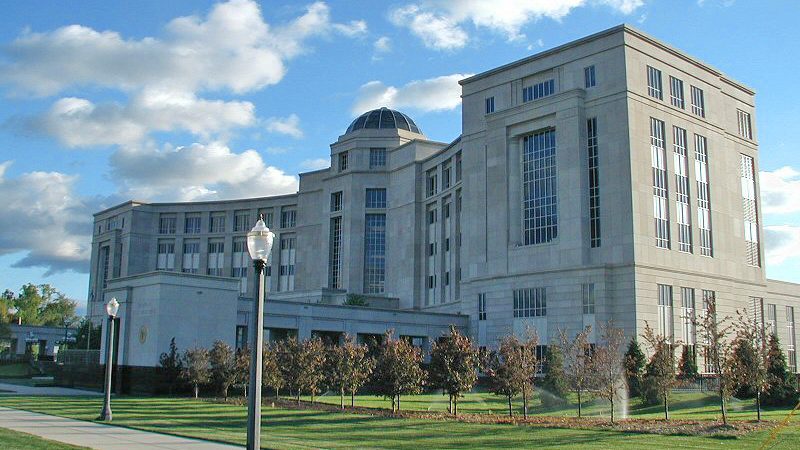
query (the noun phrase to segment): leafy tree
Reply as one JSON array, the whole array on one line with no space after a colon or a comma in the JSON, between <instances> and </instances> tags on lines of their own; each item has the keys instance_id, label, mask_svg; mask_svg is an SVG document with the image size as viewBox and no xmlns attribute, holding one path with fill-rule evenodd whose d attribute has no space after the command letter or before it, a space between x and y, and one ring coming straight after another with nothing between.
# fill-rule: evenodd
<instances>
[{"instance_id":1,"label":"leafy tree","mask_svg":"<svg viewBox=\"0 0 800 450\"><path fill-rule=\"evenodd\" d=\"M227 398L229 388L235 381L237 377L236 368L236 357L235 352L230 345L221 340L216 340L213 345L209 353L209 359L211 374L211 380L223 397Z\"/></svg>"},{"instance_id":2,"label":"leafy tree","mask_svg":"<svg viewBox=\"0 0 800 450\"><path fill-rule=\"evenodd\" d=\"M239 385L243 386L243 391L244 397L247 397L247 392L249 381L251 359L249 349L246 347L236 351L234 358L234 372L233 385Z\"/></svg>"},{"instance_id":3,"label":"leafy tree","mask_svg":"<svg viewBox=\"0 0 800 450\"><path fill-rule=\"evenodd\" d=\"M717 308L715 299L713 296L704 300L704 309L698 317L693 319L697 329L699 339L702 344L702 350L708 365L705 370L716 374L718 378L718 393L720 401L720 407L723 423L727 425L727 410L726 403L735 388L734 365L734 358L732 350L731 336L732 328L729 317L717 318Z\"/></svg>"},{"instance_id":4,"label":"leafy tree","mask_svg":"<svg viewBox=\"0 0 800 450\"><path fill-rule=\"evenodd\" d=\"M421 351L403 339L393 339L393 329L386 332L380 348L379 356L377 360L374 374L378 389L378 393L392 400L392 413L400 410L400 397L404 394L415 394L420 392L425 379L425 371L421 368L422 356Z\"/></svg>"},{"instance_id":5,"label":"leafy tree","mask_svg":"<svg viewBox=\"0 0 800 450\"><path fill-rule=\"evenodd\" d=\"M559 343L552 343L547 349L545 356L546 370L544 378L542 382L542 386L550 395L542 395L542 401L545 406L554 406L564 404L567 395L569 391L569 387L564 369L564 356Z\"/></svg>"},{"instance_id":6,"label":"leafy tree","mask_svg":"<svg viewBox=\"0 0 800 450\"><path fill-rule=\"evenodd\" d=\"M788 370L786 360L779 343L778 337L771 333L769 341L768 364L768 372L772 381L764 396L763 403L767 405L777 405L790 406L795 405L799 400L795 376Z\"/></svg>"},{"instance_id":7,"label":"leafy tree","mask_svg":"<svg viewBox=\"0 0 800 450\"><path fill-rule=\"evenodd\" d=\"M0 339L6 339L10 337L10 329L9 325L12 319L9 310L13 305L13 301L14 293L7 289L0 297Z\"/></svg>"},{"instance_id":8,"label":"leafy tree","mask_svg":"<svg viewBox=\"0 0 800 450\"><path fill-rule=\"evenodd\" d=\"M669 420L669 399L671 392L677 381L675 367L674 349L667 337L656 333L649 325L649 323L645 322L644 338L653 353L645 369L644 384L645 387L644 392L649 401L659 398L663 400L665 420Z\"/></svg>"},{"instance_id":9,"label":"leafy tree","mask_svg":"<svg viewBox=\"0 0 800 450\"><path fill-rule=\"evenodd\" d=\"M78 326L76 335L75 348L80 349L88 349L99 350L101 345L102 329L100 325L94 325L89 318L82 318Z\"/></svg>"},{"instance_id":10,"label":"leafy tree","mask_svg":"<svg viewBox=\"0 0 800 450\"><path fill-rule=\"evenodd\" d=\"M211 374L210 370L209 355L209 351L204 348L195 347L185 351L182 365L183 367L182 376L184 380L193 386L194 397L198 399L199 393L199 385L209 383Z\"/></svg>"},{"instance_id":11,"label":"leafy tree","mask_svg":"<svg viewBox=\"0 0 800 450\"><path fill-rule=\"evenodd\" d=\"M757 414L757 420L761 421L762 397L772 382L769 371L769 347L764 327L758 322L754 316L743 311L739 311L739 319L735 327L736 331L734 349L734 373L739 387L747 387L755 394Z\"/></svg>"},{"instance_id":12,"label":"leafy tree","mask_svg":"<svg viewBox=\"0 0 800 450\"><path fill-rule=\"evenodd\" d=\"M351 306L363 306L365 307L369 305L367 301L365 296L358 294L348 294L345 301L342 305Z\"/></svg>"},{"instance_id":13,"label":"leafy tree","mask_svg":"<svg viewBox=\"0 0 800 450\"><path fill-rule=\"evenodd\" d=\"M642 380L644 373L646 362L646 358L640 347L637 338L633 337L630 342L625 357L625 371L630 397L637 397L642 395Z\"/></svg>"},{"instance_id":14,"label":"leafy tree","mask_svg":"<svg viewBox=\"0 0 800 450\"><path fill-rule=\"evenodd\" d=\"M262 385L272 387L275 391L275 398L279 399L280 390L285 384L280 364L282 360L280 356L281 348L281 344L277 343L263 346L262 367Z\"/></svg>"},{"instance_id":15,"label":"leafy tree","mask_svg":"<svg viewBox=\"0 0 800 450\"><path fill-rule=\"evenodd\" d=\"M694 381L698 376L698 369L696 359L695 347L684 343L681 358L679 364L679 379Z\"/></svg>"},{"instance_id":16,"label":"leafy tree","mask_svg":"<svg viewBox=\"0 0 800 450\"><path fill-rule=\"evenodd\" d=\"M180 377L183 370L183 363L175 342L174 336L171 340L168 352L161 353L159 360L159 366L163 381L168 385L168 394L172 396L174 388Z\"/></svg>"},{"instance_id":17,"label":"leafy tree","mask_svg":"<svg viewBox=\"0 0 800 450\"><path fill-rule=\"evenodd\" d=\"M55 298L44 304L39 313L43 325L48 326L59 326L67 328L74 324L78 319L76 314L77 302L68 298L60 293L56 292Z\"/></svg>"},{"instance_id":18,"label":"leafy tree","mask_svg":"<svg viewBox=\"0 0 800 450\"><path fill-rule=\"evenodd\" d=\"M458 412L458 399L465 392L470 391L477 381L477 372L479 364L478 353L469 338L459 333L455 326L451 325L449 333L432 344L430 365L428 369L431 385L448 393L449 397L449 411L456 416Z\"/></svg>"},{"instance_id":19,"label":"leafy tree","mask_svg":"<svg viewBox=\"0 0 800 450\"><path fill-rule=\"evenodd\" d=\"M368 356L368 347L364 344L357 344L351 335L345 335L343 345L330 348L326 364L326 371L330 387L340 393L340 407L344 410L344 399L345 393L350 393L351 407L354 407L354 395L366 382L374 369L374 360Z\"/></svg>"},{"instance_id":20,"label":"leafy tree","mask_svg":"<svg viewBox=\"0 0 800 450\"><path fill-rule=\"evenodd\" d=\"M322 340L318 337L307 340L304 340L299 347L298 359L297 363L300 370L299 376L297 382L299 391L309 392L311 396L311 402L314 403L316 394L321 390L325 377L324 369L326 352L325 346ZM297 399L299 403L299 395Z\"/></svg>"},{"instance_id":21,"label":"leafy tree","mask_svg":"<svg viewBox=\"0 0 800 450\"><path fill-rule=\"evenodd\" d=\"M564 368L566 379L569 389L573 391L577 394L578 404L578 418L582 417L582 395L586 390L590 388L593 377L592 370L592 353L589 341L589 337L592 327L588 326L574 336L571 340L564 330L559 330L559 340L564 356Z\"/></svg>"},{"instance_id":22,"label":"leafy tree","mask_svg":"<svg viewBox=\"0 0 800 450\"><path fill-rule=\"evenodd\" d=\"M513 335L506 336L501 340L499 349L489 371L489 375L492 381L491 391L496 394L507 396L509 411L509 416L513 416L512 401L513 396L521 393L523 397L523 417L527 419L527 409L528 399L533 395L533 383L539 362L536 357L536 347L538 343L538 336L533 332L529 332L527 339L523 341Z\"/></svg>"},{"instance_id":23,"label":"leafy tree","mask_svg":"<svg viewBox=\"0 0 800 450\"><path fill-rule=\"evenodd\" d=\"M18 310L16 315L24 324L33 325L58 326L69 326L77 320L76 311L77 303L64 295L48 284L36 285L29 283L22 287L18 295L13 300L13 306ZM3 295L7 302L14 295L10 290L6 290Z\"/></svg>"},{"instance_id":24,"label":"leafy tree","mask_svg":"<svg viewBox=\"0 0 800 450\"><path fill-rule=\"evenodd\" d=\"M300 345L298 341L295 337L290 337L277 343L276 351L277 361L280 372L280 378L283 382L282 384L287 388L290 394L295 394L298 405L300 394L300 372L303 370L299 362Z\"/></svg>"},{"instance_id":25,"label":"leafy tree","mask_svg":"<svg viewBox=\"0 0 800 450\"><path fill-rule=\"evenodd\" d=\"M614 412L615 400L619 398L621 390L625 390L624 381L624 357L621 350L624 340L624 332L620 329L613 327L612 321L600 326L601 333L596 349L591 359L594 380L596 384L598 395L611 403L611 422L614 423Z\"/></svg>"}]
</instances>

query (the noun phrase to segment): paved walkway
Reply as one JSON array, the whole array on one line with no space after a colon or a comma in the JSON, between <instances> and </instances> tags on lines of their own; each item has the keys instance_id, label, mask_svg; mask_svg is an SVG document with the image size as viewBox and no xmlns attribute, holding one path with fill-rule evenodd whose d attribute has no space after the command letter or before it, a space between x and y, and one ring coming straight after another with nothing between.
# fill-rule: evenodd
<instances>
[{"instance_id":1,"label":"paved walkway","mask_svg":"<svg viewBox=\"0 0 800 450\"><path fill-rule=\"evenodd\" d=\"M76 420L0 407L0 427L39 436L43 438L70 444L104 450L182 449L195 450L241 450L242 447L137 430L91 422Z\"/></svg>"},{"instance_id":2,"label":"paved walkway","mask_svg":"<svg viewBox=\"0 0 800 450\"><path fill-rule=\"evenodd\" d=\"M0 383L0 395L6 394L9 395L42 396L102 396L103 392L92 391L79 389L59 387L53 387L39 386L41 387L19 385L7 383Z\"/></svg>"}]
</instances>

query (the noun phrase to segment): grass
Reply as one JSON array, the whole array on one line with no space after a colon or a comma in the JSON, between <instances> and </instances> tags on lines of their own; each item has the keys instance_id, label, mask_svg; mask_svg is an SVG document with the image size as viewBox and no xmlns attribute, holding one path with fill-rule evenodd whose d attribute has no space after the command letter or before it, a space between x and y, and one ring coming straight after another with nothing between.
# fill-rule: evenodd
<instances>
[{"instance_id":1,"label":"grass","mask_svg":"<svg viewBox=\"0 0 800 450\"><path fill-rule=\"evenodd\" d=\"M267 399L263 411L262 443L267 447L282 449L332 448L478 448L540 447L549 448L641 448L647 446L658 448L757 448L770 437L770 431L755 432L739 437L664 436L595 429L544 428L532 426L446 422L418 419L401 419L345 413L273 408ZM122 397L113 399L114 425L238 444L244 444L246 437L246 410L244 406L183 398L156 398ZM102 399L78 397L38 397L0 396L0 406L15 408L84 420L94 420L100 409ZM686 418L713 418L712 407L705 405L705 398L680 395L675 413ZM800 439L800 418L795 417L786 428L781 429L769 449L795 449ZM477 409L495 400L478 392L461 404L466 408ZM429 404L439 396L421 396L404 400L406 406ZM771 410L766 413L768 419L779 420L786 416L788 410ZM642 407L636 417L658 417L657 412ZM751 419L753 414L736 410L733 415L741 419Z\"/></svg>"},{"instance_id":2,"label":"grass","mask_svg":"<svg viewBox=\"0 0 800 450\"><path fill-rule=\"evenodd\" d=\"M32 372L30 365L26 363L14 363L12 364L8 364L0 365L0 378L20 378L29 377Z\"/></svg>"},{"instance_id":3,"label":"grass","mask_svg":"<svg viewBox=\"0 0 800 450\"><path fill-rule=\"evenodd\" d=\"M37 437L29 434L6 429L0 427L0 440L3 450L71 450L85 448L48 440Z\"/></svg>"}]
</instances>

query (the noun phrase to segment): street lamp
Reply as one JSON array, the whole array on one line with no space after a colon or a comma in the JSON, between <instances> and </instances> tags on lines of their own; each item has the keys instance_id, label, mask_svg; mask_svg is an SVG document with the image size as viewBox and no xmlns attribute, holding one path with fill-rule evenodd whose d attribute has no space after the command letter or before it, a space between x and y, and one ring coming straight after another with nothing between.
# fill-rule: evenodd
<instances>
[{"instance_id":1,"label":"street lamp","mask_svg":"<svg viewBox=\"0 0 800 450\"><path fill-rule=\"evenodd\" d=\"M109 324L106 339L105 366L105 380L104 401L103 408L98 419L104 421L112 421L112 413L110 404L111 388L113 346L114 322L119 308L119 304L116 298L112 298L105 306L109 320Z\"/></svg>"},{"instance_id":2,"label":"street lamp","mask_svg":"<svg viewBox=\"0 0 800 450\"><path fill-rule=\"evenodd\" d=\"M252 335L253 341L251 347L250 387L248 401L247 450L260 450L261 424L261 396L263 345L263 312L265 296L265 290L263 277L265 265L269 260L274 239L274 235L264 223L263 218L259 219L247 236L248 253L253 260L258 289L257 298L253 306Z\"/></svg>"}]
</instances>

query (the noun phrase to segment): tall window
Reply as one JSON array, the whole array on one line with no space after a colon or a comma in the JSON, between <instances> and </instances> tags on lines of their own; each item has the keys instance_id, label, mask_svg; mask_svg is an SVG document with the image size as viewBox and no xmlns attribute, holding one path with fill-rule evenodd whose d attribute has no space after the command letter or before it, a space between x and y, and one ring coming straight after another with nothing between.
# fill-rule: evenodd
<instances>
[{"instance_id":1,"label":"tall window","mask_svg":"<svg viewBox=\"0 0 800 450\"><path fill-rule=\"evenodd\" d=\"M494 112L495 108L495 99L493 96L485 99L485 113L488 114Z\"/></svg>"},{"instance_id":2,"label":"tall window","mask_svg":"<svg viewBox=\"0 0 800 450\"><path fill-rule=\"evenodd\" d=\"M387 208L386 188L367 188L365 198L365 208L371 209L380 208Z\"/></svg>"},{"instance_id":3,"label":"tall window","mask_svg":"<svg viewBox=\"0 0 800 450\"><path fill-rule=\"evenodd\" d=\"M462 156L460 150L455 156L455 183L457 183L461 181L462 177Z\"/></svg>"},{"instance_id":4,"label":"tall window","mask_svg":"<svg viewBox=\"0 0 800 450\"><path fill-rule=\"evenodd\" d=\"M696 343L695 314L695 292L693 288L681 287L681 301L683 329L683 340L685 345L693 345Z\"/></svg>"},{"instance_id":5,"label":"tall window","mask_svg":"<svg viewBox=\"0 0 800 450\"><path fill-rule=\"evenodd\" d=\"M662 101L663 97L662 82L661 71L650 66L647 66L648 95L649 95Z\"/></svg>"},{"instance_id":6,"label":"tall window","mask_svg":"<svg viewBox=\"0 0 800 450\"><path fill-rule=\"evenodd\" d=\"M739 135L747 139L752 139L751 117L749 113L737 109L737 113L738 129Z\"/></svg>"},{"instance_id":7,"label":"tall window","mask_svg":"<svg viewBox=\"0 0 800 450\"><path fill-rule=\"evenodd\" d=\"M99 269L100 274L103 282L99 283L103 288L107 288L107 282L109 278L110 262L110 246L102 246L100 250L100 255L99 259L101 266Z\"/></svg>"},{"instance_id":8,"label":"tall window","mask_svg":"<svg viewBox=\"0 0 800 450\"><path fill-rule=\"evenodd\" d=\"M201 218L199 214L187 214L185 217L184 233L189 234L196 234L200 233L201 223Z\"/></svg>"},{"instance_id":9,"label":"tall window","mask_svg":"<svg viewBox=\"0 0 800 450\"><path fill-rule=\"evenodd\" d=\"M528 288L522 289L514 290L513 295L514 302L513 307L513 314L515 318L532 317L541 317L546 316L546 288Z\"/></svg>"},{"instance_id":10,"label":"tall window","mask_svg":"<svg viewBox=\"0 0 800 450\"><path fill-rule=\"evenodd\" d=\"M364 292L372 294L384 292L385 276L386 222L386 214L365 214L365 238L364 246L365 250L364 265Z\"/></svg>"},{"instance_id":11,"label":"tall window","mask_svg":"<svg viewBox=\"0 0 800 450\"><path fill-rule=\"evenodd\" d=\"M670 248L670 238L669 223L667 177L664 134L665 130L663 121L652 118L650 119L651 139L651 146L653 189L654 219L656 242L656 246L662 248Z\"/></svg>"},{"instance_id":12,"label":"tall window","mask_svg":"<svg viewBox=\"0 0 800 450\"><path fill-rule=\"evenodd\" d=\"M157 270L175 270L175 244L173 240L159 240L157 244Z\"/></svg>"},{"instance_id":13,"label":"tall window","mask_svg":"<svg viewBox=\"0 0 800 450\"><path fill-rule=\"evenodd\" d=\"M705 117L705 112L704 95L703 90L695 86L691 86L691 107L692 113L696 115L701 117Z\"/></svg>"},{"instance_id":14,"label":"tall window","mask_svg":"<svg viewBox=\"0 0 800 450\"><path fill-rule=\"evenodd\" d=\"M554 83L554 79L550 79L530 86L523 87L523 102L531 101L551 95L555 93Z\"/></svg>"},{"instance_id":15,"label":"tall window","mask_svg":"<svg viewBox=\"0 0 800 450\"><path fill-rule=\"evenodd\" d=\"M777 305L773 304L768 304L766 313L767 317L766 327L767 326L766 332L772 335L777 336Z\"/></svg>"},{"instance_id":16,"label":"tall window","mask_svg":"<svg viewBox=\"0 0 800 450\"><path fill-rule=\"evenodd\" d=\"M586 283L582 285L582 306L583 314L589 315L591 314L595 314L595 283Z\"/></svg>"},{"instance_id":17,"label":"tall window","mask_svg":"<svg viewBox=\"0 0 800 450\"><path fill-rule=\"evenodd\" d=\"M599 162L597 132L597 118L592 118L587 120L587 134L588 138L587 147L588 171L589 205L590 245L592 248L601 247L600 207L599 200Z\"/></svg>"},{"instance_id":18,"label":"tall window","mask_svg":"<svg viewBox=\"0 0 800 450\"><path fill-rule=\"evenodd\" d=\"M486 294L481 292L478 296L478 321L485 321L487 316L486 311Z\"/></svg>"},{"instance_id":19,"label":"tall window","mask_svg":"<svg viewBox=\"0 0 800 450\"><path fill-rule=\"evenodd\" d=\"M248 284L247 273L250 259L245 238L235 238L233 241L232 268L232 277L240 279L240 293L246 293Z\"/></svg>"},{"instance_id":20,"label":"tall window","mask_svg":"<svg viewBox=\"0 0 800 450\"><path fill-rule=\"evenodd\" d=\"M281 228L292 228L296 226L296 220L297 212L294 207L281 207Z\"/></svg>"},{"instance_id":21,"label":"tall window","mask_svg":"<svg viewBox=\"0 0 800 450\"><path fill-rule=\"evenodd\" d=\"M789 368L792 373L797 373L796 343L796 338L795 333L796 333L794 309L794 306L786 306L787 336L788 336L787 351L787 360Z\"/></svg>"},{"instance_id":22,"label":"tall window","mask_svg":"<svg viewBox=\"0 0 800 450\"><path fill-rule=\"evenodd\" d=\"M757 207L754 162L752 157L742 154L741 157L741 179L744 231L746 262L752 266L760 266L759 237L757 211Z\"/></svg>"},{"instance_id":23,"label":"tall window","mask_svg":"<svg viewBox=\"0 0 800 450\"><path fill-rule=\"evenodd\" d=\"M556 133L554 128L523 137L522 167L523 197L523 226L524 244L529 245L549 242L556 238L558 233L556 162Z\"/></svg>"},{"instance_id":24,"label":"tall window","mask_svg":"<svg viewBox=\"0 0 800 450\"><path fill-rule=\"evenodd\" d=\"M450 160L446 160L442 165L442 189L448 189L451 185L451 167Z\"/></svg>"},{"instance_id":25,"label":"tall window","mask_svg":"<svg viewBox=\"0 0 800 450\"><path fill-rule=\"evenodd\" d=\"M186 273L190 273L194 274L198 273L199 268L200 248L200 244L198 240L185 240L183 244L182 272Z\"/></svg>"},{"instance_id":26,"label":"tall window","mask_svg":"<svg viewBox=\"0 0 800 450\"><path fill-rule=\"evenodd\" d=\"M224 241L209 241L208 246L207 274L214 276L223 276L224 258Z\"/></svg>"},{"instance_id":27,"label":"tall window","mask_svg":"<svg viewBox=\"0 0 800 450\"><path fill-rule=\"evenodd\" d=\"M695 135L695 171L697 190L697 208L698 224L700 239L700 253L704 256L713 256L712 245L712 228L710 210L710 193L709 180L708 161L709 161L705 137L699 135Z\"/></svg>"},{"instance_id":28,"label":"tall window","mask_svg":"<svg viewBox=\"0 0 800 450\"><path fill-rule=\"evenodd\" d=\"M279 291L294 291L295 275L296 241L296 237L293 235L281 235L280 244L280 256Z\"/></svg>"},{"instance_id":29,"label":"tall window","mask_svg":"<svg viewBox=\"0 0 800 450\"><path fill-rule=\"evenodd\" d=\"M225 232L225 212L213 212L210 217L209 226L209 233L221 233Z\"/></svg>"},{"instance_id":30,"label":"tall window","mask_svg":"<svg viewBox=\"0 0 800 450\"><path fill-rule=\"evenodd\" d=\"M715 304L715 292L711 290L702 290L702 310L701 314L706 318L710 313L710 309L713 304ZM711 352L708 351L704 351L704 373L715 373L716 369L711 358ZM707 348L710 344L707 334L707 332L703 332L703 340L700 344ZM716 321L716 317L712 317L711 320Z\"/></svg>"},{"instance_id":31,"label":"tall window","mask_svg":"<svg viewBox=\"0 0 800 450\"><path fill-rule=\"evenodd\" d=\"M658 304L659 326L659 333L671 342L672 342L674 334L673 323L673 307L672 286L659 284L658 287Z\"/></svg>"},{"instance_id":32,"label":"tall window","mask_svg":"<svg viewBox=\"0 0 800 450\"><path fill-rule=\"evenodd\" d=\"M330 218L329 254L329 287L333 289L341 289L341 284L340 276L341 272L341 252L342 230L342 217L340 216Z\"/></svg>"},{"instance_id":33,"label":"tall window","mask_svg":"<svg viewBox=\"0 0 800 450\"><path fill-rule=\"evenodd\" d=\"M176 234L176 215L169 215L161 214L159 220L159 234Z\"/></svg>"},{"instance_id":34,"label":"tall window","mask_svg":"<svg viewBox=\"0 0 800 450\"><path fill-rule=\"evenodd\" d=\"M273 228L273 208L267 208L265 209L258 209L258 217L262 219L268 228Z\"/></svg>"},{"instance_id":35,"label":"tall window","mask_svg":"<svg viewBox=\"0 0 800 450\"><path fill-rule=\"evenodd\" d=\"M585 68L584 71L585 84L585 88L590 88L596 86L595 68L594 64Z\"/></svg>"},{"instance_id":36,"label":"tall window","mask_svg":"<svg viewBox=\"0 0 800 450\"><path fill-rule=\"evenodd\" d=\"M678 127L673 127L674 148L674 165L676 185L676 219L678 226L678 235L679 251L692 253L692 240L691 215L689 203L690 193L688 170L687 131Z\"/></svg>"},{"instance_id":37,"label":"tall window","mask_svg":"<svg viewBox=\"0 0 800 450\"><path fill-rule=\"evenodd\" d=\"M343 202L342 203L343 197L343 192L341 191L331 193L330 204L330 212L338 212L342 210Z\"/></svg>"},{"instance_id":38,"label":"tall window","mask_svg":"<svg viewBox=\"0 0 800 450\"><path fill-rule=\"evenodd\" d=\"M235 211L234 218L234 232L244 232L249 231L252 226L250 222L250 218L249 211L245 210L241 210L239 211Z\"/></svg>"},{"instance_id":39,"label":"tall window","mask_svg":"<svg viewBox=\"0 0 800 450\"><path fill-rule=\"evenodd\" d=\"M426 197L434 196L437 192L437 172L436 168L426 171Z\"/></svg>"},{"instance_id":40,"label":"tall window","mask_svg":"<svg viewBox=\"0 0 800 450\"><path fill-rule=\"evenodd\" d=\"M348 167L348 152L346 151L338 154L338 167L340 172L345 171Z\"/></svg>"},{"instance_id":41,"label":"tall window","mask_svg":"<svg viewBox=\"0 0 800 450\"><path fill-rule=\"evenodd\" d=\"M685 108L684 93L683 81L674 77L670 76L670 101L673 106L683 109Z\"/></svg>"},{"instance_id":42,"label":"tall window","mask_svg":"<svg viewBox=\"0 0 800 450\"><path fill-rule=\"evenodd\" d=\"M386 166L386 148L370 148L370 158L369 160L370 168L377 168Z\"/></svg>"}]
</instances>

